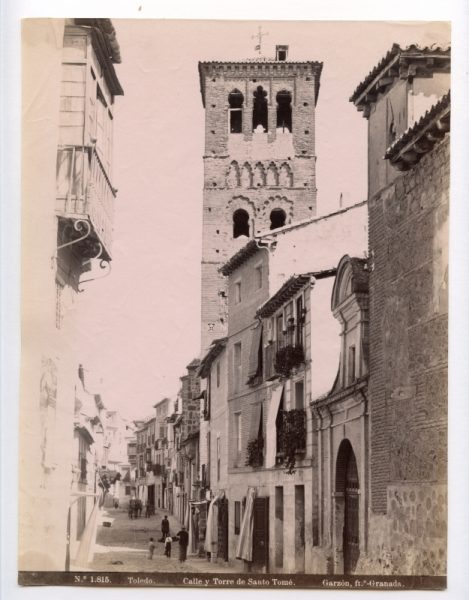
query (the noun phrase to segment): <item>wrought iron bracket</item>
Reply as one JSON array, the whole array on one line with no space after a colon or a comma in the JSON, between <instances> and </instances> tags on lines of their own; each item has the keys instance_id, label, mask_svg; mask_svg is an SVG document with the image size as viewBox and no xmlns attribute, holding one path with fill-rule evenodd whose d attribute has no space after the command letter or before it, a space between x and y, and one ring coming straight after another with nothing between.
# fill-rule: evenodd
<instances>
[{"instance_id":1,"label":"wrought iron bracket","mask_svg":"<svg viewBox=\"0 0 469 600\"><path fill-rule=\"evenodd\" d=\"M91 231L91 224L87 220L79 219L74 222L74 229L80 234L84 225L86 229L85 234L69 242L59 245L56 249L51 259L51 268L54 268L54 263L57 259L59 250L64 248L78 243L86 239L90 235ZM101 247L99 254L101 254L102 250Z\"/></svg>"},{"instance_id":2,"label":"wrought iron bracket","mask_svg":"<svg viewBox=\"0 0 469 600\"><path fill-rule=\"evenodd\" d=\"M82 281L79 281L78 286L78 292L81 293L86 290L80 288L83 284L89 282L106 278L110 274L111 270L111 262L106 259L100 259L99 266L102 270L107 268L107 272L103 276L99 277L95 277L86 279ZM103 249L101 244L99 243L100 250L97 256L89 260L99 259Z\"/></svg>"}]
</instances>

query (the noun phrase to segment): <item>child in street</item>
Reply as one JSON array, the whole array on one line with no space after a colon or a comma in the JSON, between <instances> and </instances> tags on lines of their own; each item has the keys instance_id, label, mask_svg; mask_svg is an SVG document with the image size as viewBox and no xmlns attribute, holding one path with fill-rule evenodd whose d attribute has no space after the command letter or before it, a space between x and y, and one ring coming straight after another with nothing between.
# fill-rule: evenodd
<instances>
[{"instance_id":1,"label":"child in street","mask_svg":"<svg viewBox=\"0 0 469 600\"><path fill-rule=\"evenodd\" d=\"M154 542L154 538L152 536L149 541L148 550L148 557L147 557L150 561L153 557L154 551L156 546Z\"/></svg>"},{"instance_id":2,"label":"child in street","mask_svg":"<svg viewBox=\"0 0 469 600\"><path fill-rule=\"evenodd\" d=\"M172 542L172 538L168 533L165 539L165 550L164 554L169 558L171 557L171 550Z\"/></svg>"}]
</instances>

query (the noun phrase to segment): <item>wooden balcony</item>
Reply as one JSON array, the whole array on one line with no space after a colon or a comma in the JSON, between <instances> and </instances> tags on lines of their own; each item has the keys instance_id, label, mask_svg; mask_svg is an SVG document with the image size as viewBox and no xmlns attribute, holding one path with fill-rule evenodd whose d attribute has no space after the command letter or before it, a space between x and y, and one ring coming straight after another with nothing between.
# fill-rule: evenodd
<instances>
[{"instance_id":1,"label":"wooden balcony","mask_svg":"<svg viewBox=\"0 0 469 600\"><path fill-rule=\"evenodd\" d=\"M78 221L86 221L90 227L90 233L80 244L78 251L83 258L97 257L101 243L102 250L99 258L106 260L111 260L111 253L115 191L104 168L95 148L91 146L66 146L58 149L57 162L57 180L56 213L62 223L61 234L62 242L78 239L86 227L79 229L69 226Z\"/></svg>"}]
</instances>

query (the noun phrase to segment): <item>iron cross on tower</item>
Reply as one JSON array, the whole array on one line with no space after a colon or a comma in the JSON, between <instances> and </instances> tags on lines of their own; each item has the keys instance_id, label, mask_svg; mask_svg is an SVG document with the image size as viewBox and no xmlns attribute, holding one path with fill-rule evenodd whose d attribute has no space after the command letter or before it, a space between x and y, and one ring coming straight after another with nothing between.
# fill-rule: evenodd
<instances>
[{"instance_id":1,"label":"iron cross on tower","mask_svg":"<svg viewBox=\"0 0 469 600\"><path fill-rule=\"evenodd\" d=\"M262 28L260 25L258 28L258 33L255 35L251 36L252 39L256 39L257 37L258 43L255 47L255 50L257 50L259 54L260 55L261 55L261 51L262 39L263 37L268 35L268 32L262 32Z\"/></svg>"}]
</instances>

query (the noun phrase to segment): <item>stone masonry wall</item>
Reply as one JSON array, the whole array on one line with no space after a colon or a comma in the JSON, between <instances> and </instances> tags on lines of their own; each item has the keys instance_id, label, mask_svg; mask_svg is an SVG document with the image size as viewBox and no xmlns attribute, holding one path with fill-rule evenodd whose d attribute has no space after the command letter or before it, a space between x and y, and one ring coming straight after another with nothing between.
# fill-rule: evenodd
<instances>
[{"instance_id":1,"label":"stone masonry wall","mask_svg":"<svg viewBox=\"0 0 469 600\"><path fill-rule=\"evenodd\" d=\"M372 269L370 277L370 380L372 509L378 512L386 512L386 488L388 484L407 481L441 482L446 480L447 398L447 229L449 193L449 138L430 153L411 171L397 179L369 201L369 234Z\"/></svg>"}]
</instances>

